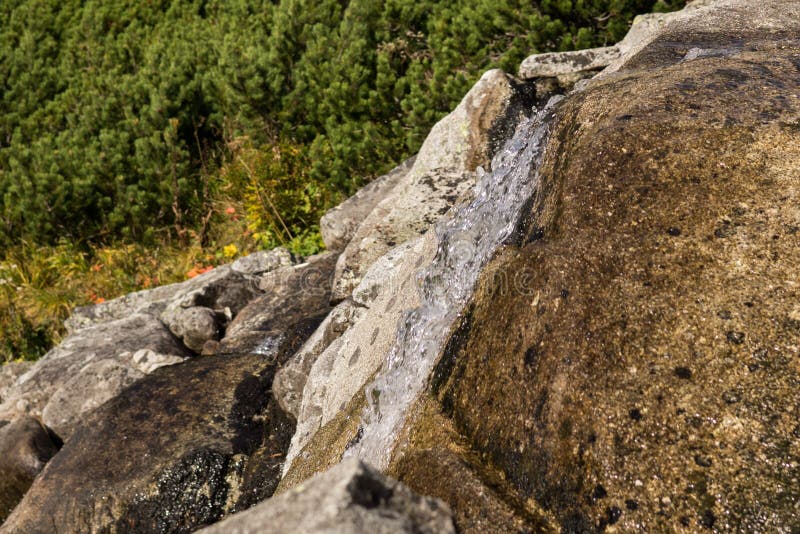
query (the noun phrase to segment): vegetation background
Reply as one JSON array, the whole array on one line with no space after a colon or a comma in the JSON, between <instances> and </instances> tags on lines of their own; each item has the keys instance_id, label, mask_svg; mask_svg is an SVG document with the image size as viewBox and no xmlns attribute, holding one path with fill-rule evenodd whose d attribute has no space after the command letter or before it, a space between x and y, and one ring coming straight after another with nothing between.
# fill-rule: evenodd
<instances>
[{"instance_id":1,"label":"vegetation background","mask_svg":"<svg viewBox=\"0 0 800 534\"><path fill-rule=\"evenodd\" d=\"M0 8L0 360L36 359L60 338L62 321L74 306L181 279L255 249L284 245L297 254L312 254L322 247L317 221L324 211L418 149L433 123L449 112L484 71L497 66L513 73L523 58L532 53L607 45L622 39L636 13L682 8L684 0L456 0L444 2L424 0L2 0Z\"/></svg>"}]
</instances>

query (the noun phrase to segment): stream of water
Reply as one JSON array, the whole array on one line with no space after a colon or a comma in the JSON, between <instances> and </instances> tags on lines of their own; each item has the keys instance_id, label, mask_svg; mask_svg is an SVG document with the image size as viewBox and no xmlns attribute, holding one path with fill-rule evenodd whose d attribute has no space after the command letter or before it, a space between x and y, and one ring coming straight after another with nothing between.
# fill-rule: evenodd
<instances>
[{"instance_id":1,"label":"stream of water","mask_svg":"<svg viewBox=\"0 0 800 534\"><path fill-rule=\"evenodd\" d=\"M435 258L420 274L421 306L407 313L399 327L396 341L382 370L366 390L368 405L363 415L361 440L346 452L361 458L380 469L387 467L397 434L402 428L408 411L423 389L456 321L471 298L478 277L497 249L514 232L524 206L536 191L539 180L538 170L551 128L555 108L563 97L552 98L542 110L521 122L512 138L492 160L492 172L483 174L476 187L474 199L441 220L435 226L438 248Z\"/></svg>"}]
</instances>

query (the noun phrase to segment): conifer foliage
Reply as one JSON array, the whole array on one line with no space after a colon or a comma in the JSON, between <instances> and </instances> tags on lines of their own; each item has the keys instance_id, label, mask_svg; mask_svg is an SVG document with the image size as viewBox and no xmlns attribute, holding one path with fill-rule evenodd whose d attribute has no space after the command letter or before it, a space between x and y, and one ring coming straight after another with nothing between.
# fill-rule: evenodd
<instances>
[{"instance_id":1,"label":"conifer foliage","mask_svg":"<svg viewBox=\"0 0 800 534\"><path fill-rule=\"evenodd\" d=\"M3 0L0 4L0 245L9 246L22 242L51 243L59 239L95 242L126 240L148 242L160 228L179 235L202 221L217 183L209 183L209 169L236 158L228 147L242 140L269 153L303 154L297 178L274 181L313 190L316 201L329 205L417 149L431 125L451 109L486 68L497 66L513 71L526 54L610 44L621 38L636 13L677 8L679 0L545 0L530 2L515 0L277 0ZM314 224L306 213L285 225Z\"/></svg>"}]
</instances>

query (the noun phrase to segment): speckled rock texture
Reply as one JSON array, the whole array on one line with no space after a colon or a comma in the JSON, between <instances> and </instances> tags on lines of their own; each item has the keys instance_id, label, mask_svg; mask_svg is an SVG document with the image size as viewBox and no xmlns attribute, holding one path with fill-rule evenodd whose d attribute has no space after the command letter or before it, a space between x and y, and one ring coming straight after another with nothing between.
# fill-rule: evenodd
<instances>
[{"instance_id":1,"label":"speckled rock texture","mask_svg":"<svg viewBox=\"0 0 800 534\"><path fill-rule=\"evenodd\" d=\"M800 2L697 2L684 12L641 24L622 51L622 60L561 102L544 158L540 180L517 232L487 267L431 378L429 393L420 398L396 444L388 472L419 493L439 497L451 505L456 526L463 532L735 531L792 532L800 522L800 321L800 174L800 47ZM307 381L302 407L325 405L312 399L322 391L339 403L313 432L296 452L277 491L286 491L310 476L341 461L360 434L361 417L367 404L362 387L351 387L352 372L337 379ZM329 368L342 364L353 351L338 351L350 334L346 332L325 350L338 353Z\"/></svg>"},{"instance_id":2,"label":"speckled rock texture","mask_svg":"<svg viewBox=\"0 0 800 534\"><path fill-rule=\"evenodd\" d=\"M449 417L477 454L501 471L519 499L535 499L563 530L792 532L800 523L800 223L800 48L785 39L800 33L800 2L726 2L666 29L616 74L565 100L545 164L543 179L519 243L502 251L485 272L469 316L438 370L445 379L433 389ZM686 55L697 46L722 53ZM522 287L505 282L524 279Z\"/></svg>"},{"instance_id":3,"label":"speckled rock texture","mask_svg":"<svg viewBox=\"0 0 800 534\"><path fill-rule=\"evenodd\" d=\"M37 419L28 416L24 416L11 422L3 421L0 425L0 524L4 521L29 488L35 477L43 468L47 461L55 455L61 446L61 441L56 437Z\"/></svg>"},{"instance_id":4,"label":"speckled rock texture","mask_svg":"<svg viewBox=\"0 0 800 534\"><path fill-rule=\"evenodd\" d=\"M368 532L375 534L446 534L455 533L448 505L441 501L416 495L402 484L389 479L365 464L351 458L326 472L314 477L301 486L201 531L205 534L229 534L302 532L307 534Z\"/></svg>"},{"instance_id":5,"label":"speckled rock texture","mask_svg":"<svg viewBox=\"0 0 800 534\"><path fill-rule=\"evenodd\" d=\"M545 77L557 77L563 75L568 75L584 71L595 71L603 69L619 56L619 50L617 46L606 47L574 51L537 54L530 56L524 60L520 66L518 75L522 79L527 79Z\"/></svg>"},{"instance_id":6,"label":"speckled rock texture","mask_svg":"<svg viewBox=\"0 0 800 534\"><path fill-rule=\"evenodd\" d=\"M397 326L404 313L419 305L420 300L416 283L417 270L432 259L436 249L436 238L431 234L404 243L386 254L376 262L353 293L354 305L361 309L346 330L332 340L314 360L307 373L297 418L297 428L283 469L288 471L296 457L303 454L303 450L319 430L347 411L346 407L381 367L395 339Z\"/></svg>"},{"instance_id":7,"label":"speckled rock texture","mask_svg":"<svg viewBox=\"0 0 800 534\"><path fill-rule=\"evenodd\" d=\"M17 379L28 371L33 366L33 362L22 361L20 362L9 362L0 366L0 404L8 395L10 390Z\"/></svg>"}]
</instances>

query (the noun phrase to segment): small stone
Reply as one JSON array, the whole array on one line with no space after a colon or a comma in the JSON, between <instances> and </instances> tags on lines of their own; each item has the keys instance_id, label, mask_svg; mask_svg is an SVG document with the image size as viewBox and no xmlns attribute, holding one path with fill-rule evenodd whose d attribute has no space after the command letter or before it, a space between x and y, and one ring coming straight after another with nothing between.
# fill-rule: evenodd
<instances>
[{"instance_id":1,"label":"small stone","mask_svg":"<svg viewBox=\"0 0 800 534\"><path fill-rule=\"evenodd\" d=\"M592 496L594 500L601 499L607 497L607 492L605 488L601 485L600 484L596 485L593 491Z\"/></svg>"},{"instance_id":2,"label":"small stone","mask_svg":"<svg viewBox=\"0 0 800 534\"><path fill-rule=\"evenodd\" d=\"M203 356L210 356L215 354L220 344L218 340L209 339L204 343L200 353Z\"/></svg>"},{"instance_id":3,"label":"small stone","mask_svg":"<svg viewBox=\"0 0 800 534\"><path fill-rule=\"evenodd\" d=\"M675 227L672 227L668 228L667 233L671 236L676 237L681 235L681 231L679 228Z\"/></svg>"},{"instance_id":4,"label":"small stone","mask_svg":"<svg viewBox=\"0 0 800 534\"><path fill-rule=\"evenodd\" d=\"M744 342L745 338L745 334L743 332L731 331L726 332L726 337L729 342L736 345L740 345Z\"/></svg>"},{"instance_id":5,"label":"small stone","mask_svg":"<svg viewBox=\"0 0 800 534\"><path fill-rule=\"evenodd\" d=\"M622 510L619 507L613 506L608 508L606 513L607 517L608 525L612 525L618 522L622 514Z\"/></svg>"},{"instance_id":6,"label":"small stone","mask_svg":"<svg viewBox=\"0 0 800 534\"><path fill-rule=\"evenodd\" d=\"M691 379L692 375L692 371L686 367L679 366L674 369L674 373L678 378L685 379Z\"/></svg>"},{"instance_id":7,"label":"small stone","mask_svg":"<svg viewBox=\"0 0 800 534\"><path fill-rule=\"evenodd\" d=\"M642 414L640 410L635 408L629 411L629 418L635 421L638 421L642 419Z\"/></svg>"},{"instance_id":8,"label":"small stone","mask_svg":"<svg viewBox=\"0 0 800 534\"><path fill-rule=\"evenodd\" d=\"M625 499L625 504L626 508L630 511L634 511L638 509L639 506L637 500L628 499L626 501Z\"/></svg>"},{"instance_id":9,"label":"small stone","mask_svg":"<svg viewBox=\"0 0 800 534\"><path fill-rule=\"evenodd\" d=\"M703 455L697 454L699 455L695 455L694 460L696 464L702 467L710 467L712 464L712 460L708 457Z\"/></svg>"},{"instance_id":10,"label":"small stone","mask_svg":"<svg viewBox=\"0 0 800 534\"><path fill-rule=\"evenodd\" d=\"M729 404L734 404L740 400L739 394L733 390L729 390L723 393L722 397L725 402Z\"/></svg>"}]
</instances>

